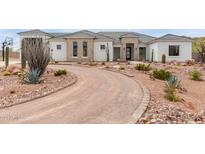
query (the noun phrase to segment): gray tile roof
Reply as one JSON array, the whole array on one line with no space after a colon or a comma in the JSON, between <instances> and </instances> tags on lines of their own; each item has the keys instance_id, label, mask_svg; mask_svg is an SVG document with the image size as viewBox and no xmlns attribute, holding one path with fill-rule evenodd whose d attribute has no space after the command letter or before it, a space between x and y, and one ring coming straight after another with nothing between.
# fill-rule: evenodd
<instances>
[{"instance_id":1,"label":"gray tile roof","mask_svg":"<svg viewBox=\"0 0 205 154\"><path fill-rule=\"evenodd\" d=\"M181 42L179 41L184 42L189 42L193 40L189 37L185 36L180 36L172 34L167 34L163 36L155 39L149 42L149 44L156 42L160 42L160 41L164 42L169 41L178 41Z\"/></svg>"},{"instance_id":2,"label":"gray tile roof","mask_svg":"<svg viewBox=\"0 0 205 154\"><path fill-rule=\"evenodd\" d=\"M20 35L28 33L42 33L53 38L65 38L73 35L77 35L79 37L86 37L98 39L110 39L115 42L113 43L115 44L119 44L121 43L120 39L124 37L135 37L139 39L140 43L150 44L155 42L164 41L162 42L169 41L178 41L187 42L192 41L192 39L188 37L184 36L180 36L171 34L168 34L158 38L143 34L135 32L117 32L111 31L99 32L97 33L86 30L83 30L72 33L47 33L37 29L34 30L26 31L18 33Z\"/></svg>"},{"instance_id":3,"label":"gray tile roof","mask_svg":"<svg viewBox=\"0 0 205 154\"><path fill-rule=\"evenodd\" d=\"M20 35L21 35L29 33L37 34L38 33L45 34L46 36L53 37L50 33L45 32L38 29L33 29L35 30L30 30L22 32L16 33Z\"/></svg>"},{"instance_id":4,"label":"gray tile roof","mask_svg":"<svg viewBox=\"0 0 205 154\"><path fill-rule=\"evenodd\" d=\"M67 35L71 33L69 33L48 33L55 37L56 37Z\"/></svg>"},{"instance_id":5,"label":"gray tile roof","mask_svg":"<svg viewBox=\"0 0 205 154\"><path fill-rule=\"evenodd\" d=\"M60 36L61 37L67 37L78 34L79 36L83 36L82 37L87 35L87 36L97 39L113 39L111 38L108 36L107 36L100 34L96 33L86 30L80 30L82 31L73 32L75 33L70 33Z\"/></svg>"},{"instance_id":6,"label":"gray tile roof","mask_svg":"<svg viewBox=\"0 0 205 154\"><path fill-rule=\"evenodd\" d=\"M139 41L143 43L147 43L156 38L148 35L147 35L139 33L133 32L99 32L99 34L102 34L110 37L113 38L116 44L120 43L120 38L128 36L126 37L135 37L139 38Z\"/></svg>"}]
</instances>

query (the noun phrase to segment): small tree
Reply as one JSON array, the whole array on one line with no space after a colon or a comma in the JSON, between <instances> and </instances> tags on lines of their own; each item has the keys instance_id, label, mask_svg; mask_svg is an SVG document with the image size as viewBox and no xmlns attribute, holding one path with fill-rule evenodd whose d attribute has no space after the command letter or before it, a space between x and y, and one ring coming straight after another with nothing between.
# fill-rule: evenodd
<instances>
[{"instance_id":1,"label":"small tree","mask_svg":"<svg viewBox=\"0 0 205 154\"><path fill-rule=\"evenodd\" d=\"M48 66L50 59L50 53L48 45L48 43L43 43L43 40L39 38L34 38L32 39L24 39L23 42L23 52L25 55L26 59L28 63L29 69L29 71L35 70L39 70L40 71L39 76L43 76L42 75L45 71L47 66Z\"/></svg>"},{"instance_id":2,"label":"small tree","mask_svg":"<svg viewBox=\"0 0 205 154\"><path fill-rule=\"evenodd\" d=\"M205 60L205 43L201 41L199 44L199 47L197 49L198 53L200 54L201 60L204 64Z\"/></svg>"}]
</instances>

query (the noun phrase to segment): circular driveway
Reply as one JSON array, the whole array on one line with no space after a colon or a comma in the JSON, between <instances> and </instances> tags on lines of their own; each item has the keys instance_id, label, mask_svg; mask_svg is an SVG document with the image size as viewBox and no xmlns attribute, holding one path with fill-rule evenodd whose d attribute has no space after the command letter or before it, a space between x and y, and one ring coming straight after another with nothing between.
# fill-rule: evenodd
<instances>
[{"instance_id":1,"label":"circular driveway","mask_svg":"<svg viewBox=\"0 0 205 154\"><path fill-rule=\"evenodd\" d=\"M123 75L116 73L103 70L100 70L96 68L90 68L67 65L65 66L51 66L54 68L64 68L74 73L78 76L78 82L72 86L64 89L48 96L25 103L14 106L0 110L0 123L68 123L102 123L106 124L111 123L113 124L118 123L127 123L131 120L132 115L139 106L142 100L143 93L141 87L133 80Z\"/></svg>"}]
</instances>

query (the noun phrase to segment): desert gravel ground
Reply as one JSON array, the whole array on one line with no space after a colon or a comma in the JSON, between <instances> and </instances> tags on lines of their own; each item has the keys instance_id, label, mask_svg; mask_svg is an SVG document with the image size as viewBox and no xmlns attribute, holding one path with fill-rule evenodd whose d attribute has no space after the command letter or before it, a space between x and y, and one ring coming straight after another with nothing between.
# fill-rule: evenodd
<instances>
[{"instance_id":1,"label":"desert gravel ground","mask_svg":"<svg viewBox=\"0 0 205 154\"><path fill-rule=\"evenodd\" d=\"M22 104L0 110L0 123L102 123L106 124L111 123L128 123L131 117L134 112L138 107L140 105L143 94L141 89L139 85L133 80L127 77L117 73L101 70L95 68L91 68L71 66L51 66L54 68L64 68L74 73L78 76L78 82L74 85L58 92L54 94L32 101Z\"/></svg>"}]
</instances>

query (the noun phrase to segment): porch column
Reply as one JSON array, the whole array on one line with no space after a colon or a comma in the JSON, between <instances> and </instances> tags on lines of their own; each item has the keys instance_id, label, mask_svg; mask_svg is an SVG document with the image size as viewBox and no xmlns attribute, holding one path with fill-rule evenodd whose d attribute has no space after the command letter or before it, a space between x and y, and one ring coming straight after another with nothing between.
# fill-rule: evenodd
<instances>
[{"instance_id":1,"label":"porch column","mask_svg":"<svg viewBox=\"0 0 205 154\"><path fill-rule=\"evenodd\" d=\"M125 45L124 47L124 43L120 48L120 60L122 61L126 61L126 59L125 50L123 50L127 47Z\"/></svg>"},{"instance_id":2,"label":"porch column","mask_svg":"<svg viewBox=\"0 0 205 154\"><path fill-rule=\"evenodd\" d=\"M134 59L136 62L139 58L139 49L138 44L135 43L134 46Z\"/></svg>"}]
</instances>

